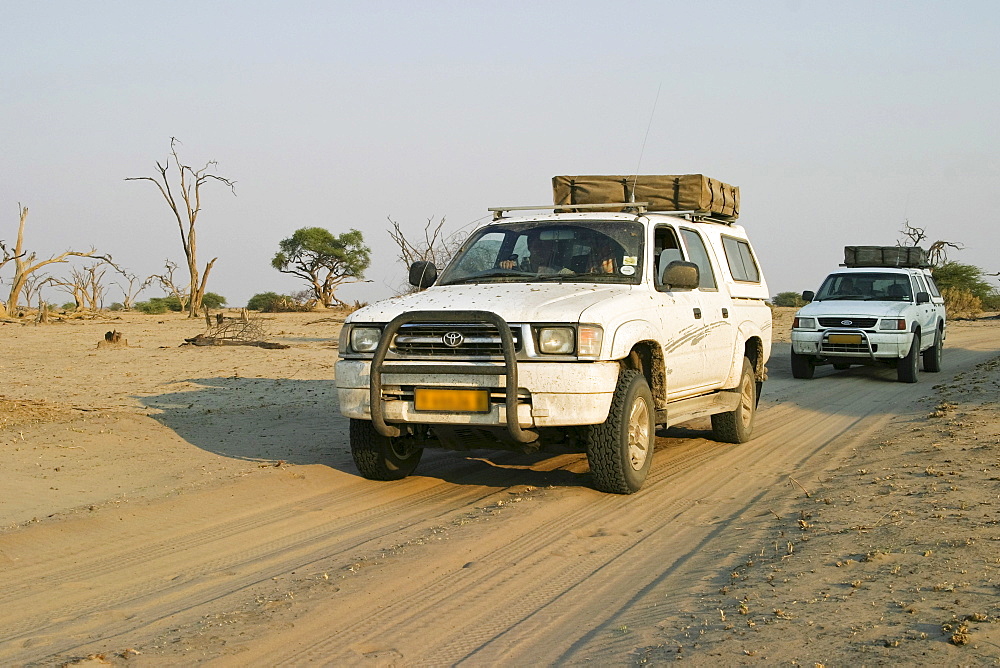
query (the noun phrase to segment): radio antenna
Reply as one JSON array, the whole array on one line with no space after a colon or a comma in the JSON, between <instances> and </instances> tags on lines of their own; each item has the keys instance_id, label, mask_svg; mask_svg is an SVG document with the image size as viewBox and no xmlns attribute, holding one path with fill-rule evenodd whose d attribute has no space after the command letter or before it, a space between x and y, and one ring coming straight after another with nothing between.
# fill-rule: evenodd
<instances>
[{"instance_id":1,"label":"radio antenna","mask_svg":"<svg viewBox=\"0 0 1000 668\"><path fill-rule=\"evenodd\" d=\"M631 199L634 201L634 193L641 165L645 147L648 136L653 120L662 84L661 82L658 86L646 131L644 136L636 169L634 174Z\"/></svg>"}]
</instances>

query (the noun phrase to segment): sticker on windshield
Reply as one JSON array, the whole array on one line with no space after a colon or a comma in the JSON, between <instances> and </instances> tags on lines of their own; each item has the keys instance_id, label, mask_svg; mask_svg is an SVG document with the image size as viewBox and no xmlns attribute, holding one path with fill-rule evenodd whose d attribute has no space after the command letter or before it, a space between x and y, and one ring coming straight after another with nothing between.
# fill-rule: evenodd
<instances>
[{"instance_id":1,"label":"sticker on windshield","mask_svg":"<svg viewBox=\"0 0 1000 668\"><path fill-rule=\"evenodd\" d=\"M624 266L629 266L633 267L637 266L638 262L638 256L624 256L622 261Z\"/></svg>"},{"instance_id":2,"label":"sticker on windshield","mask_svg":"<svg viewBox=\"0 0 1000 668\"><path fill-rule=\"evenodd\" d=\"M634 274L636 270L635 266L631 266L627 264L623 266L619 270L622 275L630 276Z\"/></svg>"}]
</instances>

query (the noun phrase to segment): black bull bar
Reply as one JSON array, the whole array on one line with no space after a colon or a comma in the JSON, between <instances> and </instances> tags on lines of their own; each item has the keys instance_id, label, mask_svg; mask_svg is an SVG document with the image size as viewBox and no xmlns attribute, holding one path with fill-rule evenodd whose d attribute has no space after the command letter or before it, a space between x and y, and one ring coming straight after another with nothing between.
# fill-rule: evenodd
<instances>
[{"instance_id":1,"label":"black bull bar","mask_svg":"<svg viewBox=\"0 0 1000 668\"><path fill-rule=\"evenodd\" d=\"M385 423L382 398L382 373L401 374L501 375L506 378L505 389L506 427L511 437L519 443L529 443L539 439L536 431L521 429L518 421L517 378L517 362L512 333L506 321L495 313L484 311L412 311L397 316L384 328L370 365L370 410L373 426L382 435L388 437L399 437L402 432L400 427ZM392 362L384 368L385 358L394 337L402 326L415 321L438 323L486 323L494 325L499 333L505 366L494 365L450 364L427 365Z\"/></svg>"}]
</instances>

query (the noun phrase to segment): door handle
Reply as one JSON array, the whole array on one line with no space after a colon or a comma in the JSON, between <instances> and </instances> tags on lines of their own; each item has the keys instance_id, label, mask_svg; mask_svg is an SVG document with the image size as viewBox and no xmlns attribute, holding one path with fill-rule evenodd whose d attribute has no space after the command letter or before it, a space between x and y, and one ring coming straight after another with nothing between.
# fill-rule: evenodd
<instances>
[{"instance_id":1,"label":"door handle","mask_svg":"<svg viewBox=\"0 0 1000 668\"><path fill-rule=\"evenodd\" d=\"M729 313L728 308L722 308L722 316L723 318L727 318L729 317Z\"/></svg>"},{"instance_id":2,"label":"door handle","mask_svg":"<svg viewBox=\"0 0 1000 668\"><path fill-rule=\"evenodd\" d=\"M702 317L702 312L700 308L695 307L693 310L695 319L701 319Z\"/></svg>"}]
</instances>

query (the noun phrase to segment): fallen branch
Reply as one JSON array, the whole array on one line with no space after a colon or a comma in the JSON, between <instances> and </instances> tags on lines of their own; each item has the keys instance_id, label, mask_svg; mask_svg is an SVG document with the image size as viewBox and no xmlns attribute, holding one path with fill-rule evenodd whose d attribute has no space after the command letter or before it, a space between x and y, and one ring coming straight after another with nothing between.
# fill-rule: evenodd
<instances>
[{"instance_id":1,"label":"fallen branch","mask_svg":"<svg viewBox=\"0 0 1000 668\"><path fill-rule=\"evenodd\" d=\"M806 489L803 485L793 478L789 476L789 480L799 487L805 494L807 498L811 498L811 494Z\"/></svg>"},{"instance_id":2,"label":"fallen branch","mask_svg":"<svg viewBox=\"0 0 1000 668\"><path fill-rule=\"evenodd\" d=\"M192 338L185 339L185 345L208 346L253 346L268 349L285 349L291 346L279 343L262 341L250 341L239 339L213 337L200 334Z\"/></svg>"}]
</instances>

